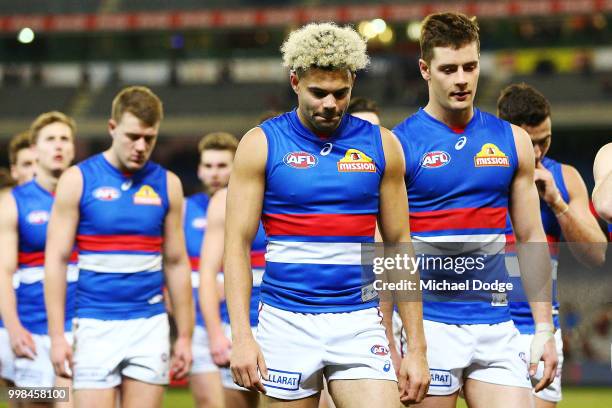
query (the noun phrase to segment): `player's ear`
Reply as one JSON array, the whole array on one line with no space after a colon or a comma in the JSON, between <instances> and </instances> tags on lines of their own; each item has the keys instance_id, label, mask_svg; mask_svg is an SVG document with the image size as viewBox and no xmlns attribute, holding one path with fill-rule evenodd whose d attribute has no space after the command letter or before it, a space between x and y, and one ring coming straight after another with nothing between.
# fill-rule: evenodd
<instances>
[{"instance_id":1,"label":"player's ear","mask_svg":"<svg viewBox=\"0 0 612 408\"><path fill-rule=\"evenodd\" d=\"M419 69L424 80L429 81L430 77L430 70L429 66L425 60L421 59L419 59Z\"/></svg>"},{"instance_id":2,"label":"player's ear","mask_svg":"<svg viewBox=\"0 0 612 408\"><path fill-rule=\"evenodd\" d=\"M299 78L296 71L295 70L291 70L290 75L290 83L292 88L297 95L298 91Z\"/></svg>"},{"instance_id":3,"label":"player's ear","mask_svg":"<svg viewBox=\"0 0 612 408\"><path fill-rule=\"evenodd\" d=\"M117 126L117 124L115 120L113 119L109 119L108 124L108 130L110 135L113 136L114 136L114 131Z\"/></svg>"}]
</instances>

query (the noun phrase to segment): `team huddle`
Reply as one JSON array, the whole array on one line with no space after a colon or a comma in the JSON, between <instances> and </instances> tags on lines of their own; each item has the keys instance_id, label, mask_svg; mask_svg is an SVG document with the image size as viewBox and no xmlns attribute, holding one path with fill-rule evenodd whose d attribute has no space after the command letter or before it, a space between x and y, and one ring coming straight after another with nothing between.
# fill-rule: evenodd
<instances>
[{"instance_id":1,"label":"team huddle","mask_svg":"<svg viewBox=\"0 0 612 408\"><path fill-rule=\"evenodd\" d=\"M281 49L298 102L295 110L265 120L240 139L222 131L208 134L200 140L198 176L204 191L184 199L181 182L175 174L150 160L163 118L162 102L149 88L135 86L124 88L114 99L107 129L113 141L109 149L74 165L75 120L60 112L46 112L34 120L27 135L19 135L11 145L12 175L18 185L0 192L0 378L17 387L69 386L74 392L70 404L79 407L160 407L168 381L188 376L197 407L399 407L455 407L460 394L470 407L554 407L561 398L562 345L556 289L557 254L545 243L574 242L572 253L583 264L597 266L605 263L606 237L589 209L589 194L577 169L547 157L552 135L551 110L546 98L530 85L514 84L501 91L496 116L473 107L478 82L480 44L477 24L460 13L430 14L422 23L420 71L429 91L429 103L391 130L380 127L376 107L363 98L349 103L357 72L368 67L366 43L353 29L329 23L308 25L291 33ZM502 296L498 292L460 293L443 300L424 290L421 299L379 299L372 274L364 273L362 248L377 242L393 247L402 243L411 257L421 245L441 249L469 242L470 254L486 254L478 278L511 282L515 289ZM593 204L612 232L612 144L607 144L595 157ZM424 267L404 278L417 282L465 279L463 272ZM171 345L169 314L177 327Z\"/></svg>"}]
</instances>

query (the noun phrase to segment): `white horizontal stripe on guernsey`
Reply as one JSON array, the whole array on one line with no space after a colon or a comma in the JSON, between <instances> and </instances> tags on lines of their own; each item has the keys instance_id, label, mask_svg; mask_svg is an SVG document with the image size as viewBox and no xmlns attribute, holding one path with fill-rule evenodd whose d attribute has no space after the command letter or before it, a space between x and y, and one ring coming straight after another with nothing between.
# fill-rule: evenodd
<instances>
[{"instance_id":1,"label":"white horizontal stripe on guernsey","mask_svg":"<svg viewBox=\"0 0 612 408\"><path fill-rule=\"evenodd\" d=\"M433 255L444 255L475 254L482 254L495 255L504 253L506 244L505 234L450 235L438 236L421 236L417 235L412 235L413 244L417 253L424 252Z\"/></svg>"},{"instance_id":2,"label":"white horizontal stripe on guernsey","mask_svg":"<svg viewBox=\"0 0 612 408\"><path fill-rule=\"evenodd\" d=\"M78 265L81 270L86 270L104 273L124 273L153 272L162 270L162 258L161 254L152 254L148 255L144 254L79 254L79 261Z\"/></svg>"},{"instance_id":3,"label":"white horizontal stripe on guernsey","mask_svg":"<svg viewBox=\"0 0 612 408\"><path fill-rule=\"evenodd\" d=\"M505 261L506 266L508 273L510 277L519 277L521 276L519 264L518 257L514 255L506 256ZM552 279L557 280L558 259L551 259L552 269Z\"/></svg>"},{"instance_id":4,"label":"white horizontal stripe on guernsey","mask_svg":"<svg viewBox=\"0 0 612 408\"><path fill-rule=\"evenodd\" d=\"M32 284L38 282L44 281L44 267L39 266L37 267L22 268L17 271L18 282L21 284ZM79 268L75 265L68 265L67 272L67 282L77 282L79 274ZM15 284L15 278L14 281Z\"/></svg>"},{"instance_id":5,"label":"white horizontal stripe on guernsey","mask_svg":"<svg viewBox=\"0 0 612 408\"><path fill-rule=\"evenodd\" d=\"M200 284L200 276L199 272L196 272L192 271L191 274L191 278L192 288L199 288Z\"/></svg>"},{"instance_id":6,"label":"white horizontal stripe on guernsey","mask_svg":"<svg viewBox=\"0 0 612 408\"><path fill-rule=\"evenodd\" d=\"M362 247L360 243L340 243L318 242L300 242L278 241L270 241L267 246L267 251L265 255L266 261L280 263L313 264L357 265L361 265L362 259L361 251Z\"/></svg>"}]
</instances>

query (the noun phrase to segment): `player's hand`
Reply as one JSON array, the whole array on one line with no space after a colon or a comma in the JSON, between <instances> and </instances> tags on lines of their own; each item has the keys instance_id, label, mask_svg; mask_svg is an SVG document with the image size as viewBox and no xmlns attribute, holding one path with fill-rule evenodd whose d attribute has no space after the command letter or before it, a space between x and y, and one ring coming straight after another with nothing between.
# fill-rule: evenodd
<instances>
[{"instance_id":1,"label":"player's hand","mask_svg":"<svg viewBox=\"0 0 612 408\"><path fill-rule=\"evenodd\" d=\"M64 336L51 337L51 361L55 372L57 376L65 378L72 378L73 366L73 359L72 348Z\"/></svg>"},{"instance_id":2,"label":"player's hand","mask_svg":"<svg viewBox=\"0 0 612 408\"><path fill-rule=\"evenodd\" d=\"M172 378L176 380L180 380L189 374L192 362L191 341L191 337L179 336L175 342L173 350L173 354L170 369L172 374Z\"/></svg>"},{"instance_id":3,"label":"player's hand","mask_svg":"<svg viewBox=\"0 0 612 408\"><path fill-rule=\"evenodd\" d=\"M425 351L409 350L402 360L398 379L400 395L400 401L405 405L421 402L426 395L429 387L430 379L431 379Z\"/></svg>"},{"instance_id":4,"label":"player's hand","mask_svg":"<svg viewBox=\"0 0 612 408\"><path fill-rule=\"evenodd\" d=\"M268 379L268 373L263 354L258 344L252 336L247 336L234 341L232 345L231 360L230 368L232 377L235 383L252 391L257 391L265 394L266 390L260 378Z\"/></svg>"},{"instance_id":5,"label":"player's hand","mask_svg":"<svg viewBox=\"0 0 612 408\"><path fill-rule=\"evenodd\" d=\"M9 333L11 344L12 349L14 353L17 357L23 357L31 359L34 359L36 355L36 347L34 341L30 332L22 326L20 326L14 331Z\"/></svg>"},{"instance_id":6,"label":"player's hand","mask_svg":"<svg viewBox=\"0 0 612 408\"><path fill-rule=\"evenodd\" d=\"M538 363L541 359L544 363L544 371L542 377L534 387L535 392L538 392L549 386L553 381L556 375L558 363L558 359L552 325L547 325L550 326L550 330L540 330L536 329L536 333L532 341L530 349L530 360L529 373L532 378L536 375Z\"/></svg>"},{"instance_id":7,"label":"player's hand","mask_svg":"<svg viewBox=\"0 0 612 408\"><path fill-rule=\"evenodd\" d=\"M554 178L551 172L542 165L541 162L538 162L535 169L534 174L534 179L540 198L545 201L548 205L552 205L558 198L560 193L555 183Z\"/></svg>"},{"instance_id":8,"label":"player's hand","mask_svg":"<svg viewBox=\"0 0 612 408\"><path fill-rule=\"evenodd\" d=\"M231 346L231 342L224 334L220 333L220 334L214 336L210 336L210 353L212 357L215 364L220 367L228 367L230 362Z\"/></svg>"}]
</instances>

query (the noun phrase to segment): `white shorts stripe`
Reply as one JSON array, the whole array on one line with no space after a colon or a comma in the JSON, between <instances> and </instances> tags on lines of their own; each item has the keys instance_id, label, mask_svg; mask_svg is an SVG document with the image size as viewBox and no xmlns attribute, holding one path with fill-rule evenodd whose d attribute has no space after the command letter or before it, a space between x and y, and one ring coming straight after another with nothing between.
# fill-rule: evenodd
<instances>
[{"instance_id":1,"label":"white shorts stripe","mask_svg":"<svg viewBox=\"0 0 612 408\"><path fill-rule=\"evenodd\" d=\"M267 251L265 257L267 262L285 263L351 265L360 265L362 260L361 251L361 244L357 243L300 242L278 241L270 241L267 246Z\"/></svg>"},{"instance_id":2,"label":"white shorts stripe","mask_svg":"<svg viewBox=\"0 0 612 408\"><path fill-rule=\"evenodd\" d=\"M149 272L156 272L162 270L162 256L159 254L144 255L140 254L79 254L79 269L105 273L126 273Z\"/></svg>"}]
</instances>

